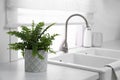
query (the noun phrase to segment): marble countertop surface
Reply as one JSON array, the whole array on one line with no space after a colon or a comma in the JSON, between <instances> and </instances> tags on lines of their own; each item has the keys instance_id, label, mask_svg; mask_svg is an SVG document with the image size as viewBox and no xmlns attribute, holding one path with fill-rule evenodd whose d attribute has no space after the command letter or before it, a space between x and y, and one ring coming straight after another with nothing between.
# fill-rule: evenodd
<instances>
[{"instance_id":1,"label":"marble countertop surface","mask_svg":"<svg viewBox=\"0 0 120 80\"><path fill-rule=\"evenodd\" d=\"M14 62L8 63L4 63L0 64L0 80L97 80L99 78L99 74L94 72L87 71L79 69L72 68L68 67L61 66L50 64L48 64L48 67L46 72L36 73L29 73L24 71L24 60L22 59L23 60L19 60Z\"/></svg>"}]
</instances>

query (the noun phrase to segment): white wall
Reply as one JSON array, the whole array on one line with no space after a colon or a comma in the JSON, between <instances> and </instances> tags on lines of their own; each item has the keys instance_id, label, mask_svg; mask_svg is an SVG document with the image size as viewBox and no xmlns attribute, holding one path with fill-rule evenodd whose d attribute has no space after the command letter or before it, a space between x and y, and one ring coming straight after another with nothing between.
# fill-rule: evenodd
<instances>
[{"instance_id":1,"label":"white wall","mask_svg":"<svg viewBox=\"0 0 120 80\"><path fill-rule=\"evenodd\" d=\"M95 0L96 2L95 9L96 7L94 16L95 26L93 28L94 31L101 32L103 33L104 41L106 41L120 39L120 9L119 11L120 7L120 0ZM9 60L9 50L7 49L8 47L9 36L5 33L8 31L3 28L5 23L5 0L0 0L0 63L4 62L8 62Z\"/></svg>"},{"instance_id":2,"label":"white wall","mask_svg":"<svg viewBox=\"0 0 120 80\"><path fill-rule=\"evenodd\" d=\"M8 37L10 37L5 33L8 31L3 28L5 23L5 0L0 0L0 63L7 62L9 61L9 50L7 49L8 47L8 39L9 41Z\"/></svg>"},{"instance_id":3,"label":"white wall","mask_svg":"<svg viewBox=\"0 0 120 80\"><path fill-rule=\"evenodd\" d=\"M103 38L105 42L107 41L120 39L120 0L95 0L96 2L95 6L96 6L94 17L95 18L94 20L95 22L94 31L102 32L103 34Z\"/></svg>"}]
</instances>

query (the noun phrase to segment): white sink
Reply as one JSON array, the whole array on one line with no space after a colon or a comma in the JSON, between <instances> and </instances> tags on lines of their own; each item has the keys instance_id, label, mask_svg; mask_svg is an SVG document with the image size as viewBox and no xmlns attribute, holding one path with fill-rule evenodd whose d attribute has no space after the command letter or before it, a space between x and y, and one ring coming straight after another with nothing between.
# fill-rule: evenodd
<instances>
[{"instance_id":1,"label":"white sink","mask_svg":"<svg viewBox=\"0 0 120 80\"><path fill-rule=\"evenodd\" d=\"M72 54L67 54L52 58L49 59L50 62L50 60L53 61L57 61L55 62L70 64L70 63L73 64L87 66L97 68L101 68L105 66L105 65L113 62L117 60L113 59L111 59L99 57L90 55L86 55L82 54L70 53Z\"/></svg>"},{"instance_id":2,"label":"white sink","mask_svg":"<svg viewBox=\"0 0 120 80\"><path fill-rule=\"evenodd\" d=\"M65 66L75 68L87 70L95 72L98 72L99 73L101 78L103 78L100 80L109 80L107 79L111 80L111 75L112 73L110 68L106 67L103 67L107 64L113 63L118 60L114 59L113 59L101 57L92 55L81 54L75 53L68 53L60 56L59 56L51 58L49 58L48 63L52 63L53 64Z\"/></svg>"}]
</instances>

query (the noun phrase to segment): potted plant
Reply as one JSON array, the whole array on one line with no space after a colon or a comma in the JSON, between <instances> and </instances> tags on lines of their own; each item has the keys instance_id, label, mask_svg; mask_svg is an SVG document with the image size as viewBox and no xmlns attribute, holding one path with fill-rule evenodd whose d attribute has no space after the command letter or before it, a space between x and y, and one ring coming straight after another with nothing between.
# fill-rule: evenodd
<instances>
[{"instance_id":1,"label":"potted plant","mask_svg":"<svg viewBox=\"0 0 120 80\"><path fill-rule=\"evenodd\" d=\"M20 31L12 31L6 32L10 35L15 36L21 39L23 41L21 42L17 42L9 44L10 49L17 50L22 50L22 53L25 59L25 71L28 72L37 72L46 71L47 65L47 54L48 52L53 53L55 52L50 48L50 45L52 45L52 42L58 34L56 34L50 35L49 33L45 33L50 27L54 25L54 23L49 25L45 28L44 27L44 22L39 22L39 23L35 25L33 20L32 25L32 27L30 28L26 26L21 26L22 30Z\"/></svg>"}]
</instances>

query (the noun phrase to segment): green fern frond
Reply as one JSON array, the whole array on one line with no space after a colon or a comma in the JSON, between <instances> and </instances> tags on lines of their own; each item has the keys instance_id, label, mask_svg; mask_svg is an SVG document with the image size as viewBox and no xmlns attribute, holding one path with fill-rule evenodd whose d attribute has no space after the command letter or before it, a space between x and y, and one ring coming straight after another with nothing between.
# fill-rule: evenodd
<instances>
[{"instance_id":1,"label":"green fern frond","mask_svg":"<svg viewBox=\"0 0 120 80\"><path fill-rule=\"evenodd\" d=\"M11 49L16 50L20 50L18 49L23 50L24 50L26 45L22 42L17 42L19 43L15 43L9 44L10 48Z\"/></svg>"},{"instance_id":2,"label":"green fern frond","mask_svg":"<svg viewBox=\"0 0 120 80\"><path fill-rule=\"evenodd\" d=\"M45 28L41 34L40 34L39 38L41 38L41 36L52 26L56 24L54 23L51 24Z\"/></svg>"},{"instance_id":3,"label":"green fern frond","mask_svg":"<svg viewBox=\"0 0 120 80\"><path fill-rule=\"evenodd\" d=\"M18 42L10 44L9 45L10 49L17 50L22 50L23 57L24 55L24 50L27 49L32 49L32 56L37 56L41 59L45 59L44 58L42 55L40 55L38 51L41 50L45 50L43 51L54 53L54 52L50 47L51 44L52 46L52 41L54 40L57 35L58 37L58 34L56 34L50 35L49 33L45 33L49 28L55 24L56 23L51 24L44 29L44 24L45 26L44 22L40 22L36 25L34 24L34 20L32 23L32 28L30 28L26 26L22 26L21 25L22 29L21 31L11 31L7 32L9 35L18 37L19 38L24 42Z\"/></svg>"},{"instance_id":4,"label":"green fern frond","mask_svg":"<svg viewBox=\"0 0 120 80\"><path fill-rule=\"evenodd\" d=\"M40 54L39 53L37 54L40 59L43 60L45 58Z\"/></svg>"},{"instance_id":5,"label":"green fern frond","mask_svg":"<svg viewBox=\"0 0 120 80\"><path fill-rule=\"evenodd\" d=\"M13 36L13 35L19 38L24 41L26 41L26 38L28 38L24 35L27 35L23 32L13 31L9 31L8 34Z\"/></svg>"}]
</instances>

